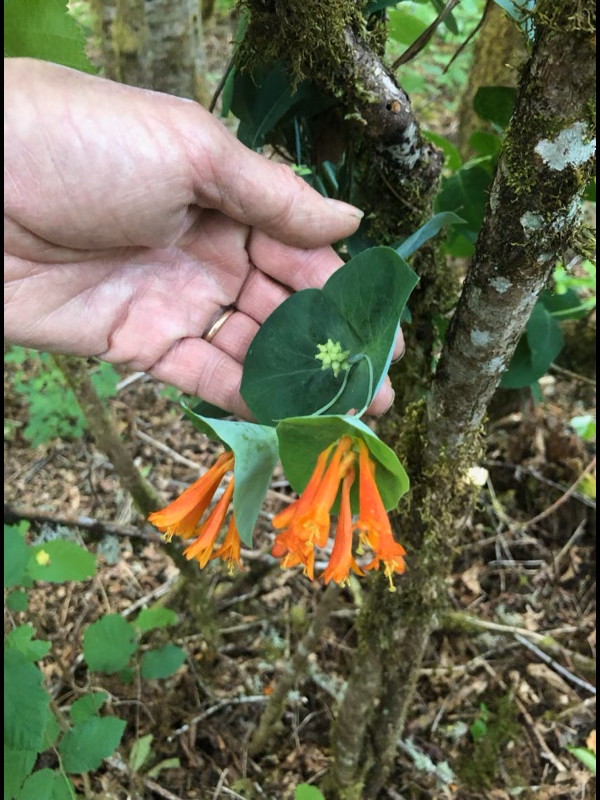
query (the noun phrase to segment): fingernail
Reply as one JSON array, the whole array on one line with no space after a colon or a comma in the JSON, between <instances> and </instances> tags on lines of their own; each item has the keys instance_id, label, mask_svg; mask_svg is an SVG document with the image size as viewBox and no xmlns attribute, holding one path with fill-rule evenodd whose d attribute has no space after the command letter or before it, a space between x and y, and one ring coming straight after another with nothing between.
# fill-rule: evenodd
<instances>
[{"instance_id":1,"label":"fingernail","mask_svg":"<svg viewBox=\"0 0 600 800\"><path fill-rule=\"evenodd\" d=\"M402 351L399 356L398 356L394 359L392 359L391 363L394 364L398 363L404 356L406 351L406 347L404 347Z\"/></svg>"},{"instance_id":2,"label":"fingernail","mask_svg":"<svg viewBox=\"0 0 600 800\"><path fill-rule=\"evenodd\" d=\"M381 415L385 414L391 409L394 404L395 396L395 392L392 388L392 398L388 406L385 410L381 412Z\"/></svg>"},{"instance_id":3,"label":"fingernail","mask_svg":"<svg viewBox=\"0 0 600 800\"><path fill-rule=\"evenodd\" d=\"M352 205L340 200L330 198L326 198L326 202L332 206L336 209L343 213L348 214L358 219L362 219L364 216L364 212Z\"/></svg>"}]
</instances>

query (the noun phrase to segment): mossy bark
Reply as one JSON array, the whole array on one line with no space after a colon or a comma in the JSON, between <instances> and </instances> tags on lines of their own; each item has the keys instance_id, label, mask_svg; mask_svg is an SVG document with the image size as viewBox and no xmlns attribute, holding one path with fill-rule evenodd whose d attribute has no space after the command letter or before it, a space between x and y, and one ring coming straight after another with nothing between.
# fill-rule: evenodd
<instances>
[{"instance_id":1,"label":"mossy bark","mask_svg":"<svg viewBox=\"0 0 600 800\"><path fill-rule=\"evenodd\" d=\"M474 50L473 63L469 73L468 82L461 99L458 115L458 149L464 161L475 154L469 144L470 137L477 130L489 130L490 126L474 112L473 101L478 89L483 86L517 86L521 67L527 58L526 41L524 34L516 24L498 4L490 3L486 8L484 22L477 39Z\"/></svg>"},{"instance_id":2,"label":"mossy bark","mask_svg":"<svg viewBox=\"0 0 600 800\"><path fill-rule=\"evenodd\" d=\"M445 603L444 579L449 573L453 549L460 540L461 519L468 510L472 492L464 477L468 466L476 463L479 434L488 404L557 257L577 240L579 201L595 167L595 121L590 114L595 94L595 12L592 4L568 0L559 5L548 0L538 5L536 43L520 84L515 111L499 161L482 230L434 380L421 425L421 455L410 442L415 436L414 420L403 419L395 450L404 454L414 483L409 508L399 514L394 526L412 556L406 577L400 582L401 595L385 598L380 587L370 595L364 609L362 650L366 636L384 655L379 705L365 732L365 747L352 777L338 782L337 797L352 797L356 786L362 786L360 797L373 798L386 783L413 694L416 677L431 632ZM344 702L351 705L360 689L361 664L357 662ZM372 636L375 626L381 632L378 646ZM340 779L340 766L336 763L333 771Z\"/></svg>"},{"instance_id":3,"label":"mossy bark","mask_svg":"<svg viewBox=\"0 0 600 800\"><path fill-rule=\"evenodd\" d=\"M103 67L107 77L129 85L151 89L195 100L206 105L209 99L205 76L202 18L200 0L184 0L174 3L169 0L92 0L102 45Z\"/></svg>"}]
</instances>

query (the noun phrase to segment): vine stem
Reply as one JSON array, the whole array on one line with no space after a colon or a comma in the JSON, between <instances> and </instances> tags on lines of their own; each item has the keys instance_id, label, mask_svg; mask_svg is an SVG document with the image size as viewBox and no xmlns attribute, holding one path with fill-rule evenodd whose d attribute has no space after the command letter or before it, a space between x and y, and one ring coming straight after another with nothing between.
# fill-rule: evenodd
<instances>
[{"instance_id":1,"label":"vine stem","mask_svg":"<svg viewBox=\"0 0 600 800\"><path fill-rule=\"evenodd\" d=\"M334 397L326 404L321 408L314 412L309 416L320 416L330 409L341 397L346 387L352 366L358 363L363 359L367 361L369 373L369 386L367 396L367 400L364 406L356 416L359 418L363 416L372 401L373 387L373 366L370 357L364 353L360 353L348 360L349 367L346 371L342 385Z\"/></svg>"}]
</instances>

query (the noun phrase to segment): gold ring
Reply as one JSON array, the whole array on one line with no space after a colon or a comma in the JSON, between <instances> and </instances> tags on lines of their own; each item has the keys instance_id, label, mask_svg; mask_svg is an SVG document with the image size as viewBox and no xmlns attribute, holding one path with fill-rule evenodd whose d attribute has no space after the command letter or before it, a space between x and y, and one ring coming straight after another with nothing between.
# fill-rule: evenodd
<instances>
[{"instance_id":1,"label":"gold ring","mask_svg":"<svg viewBox=\"0 0 600 800\"><path fill-rule=\"evenodd\" d=\"M227 321L236 311L234 307L229 307L219 315L215 322L211 324L205 334L201 338L208 343L211 343L214 339L219 331Z\"/></svg>"}]
</instances>

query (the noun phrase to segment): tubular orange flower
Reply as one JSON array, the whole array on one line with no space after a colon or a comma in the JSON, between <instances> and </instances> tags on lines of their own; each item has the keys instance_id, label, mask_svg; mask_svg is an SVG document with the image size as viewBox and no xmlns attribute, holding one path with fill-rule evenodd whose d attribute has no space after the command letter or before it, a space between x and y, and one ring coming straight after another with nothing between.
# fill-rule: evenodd
<instances>
[{"instance_id":1,"label":"tubular orange flower","mask_svg":"<svg viewBox=\"0 0 600 800\"><path fill-rule=\"evenodd\" d=\"M184 554L188 560L195 558L202 568L207 564L211 557L216 540L224 521L228 507L233 495L234 485L234 480L232 479L227 486L222 496L215 506L210 515L200 529L199 535L195 541L184 550Z\"/></svg>"},{"instance_id":2,"label":"tubular orange flower","mask_svg":"<svg viewBox=\"0 0 600 800\"><path fill-rule=\"evenodd\" d=\"M403 547L394 540L389 520L374 478L375 468L370 459L368 449L365 443L360 439L359 444L359 465L360 469L359 492L360 512L355 527L359 532L362 541L374 551L374 559L364 568L367 570L378 569L382 560L385 566L384 572L390 583L390 591L396 591L392 579L394 573L403 573L405 568L404 559L405 551Z\"/></svg>"},{"instance_id":3,"label":"tubular orange flower","mask_svg":"<svg viewBox=\"0 0 600 800\"><path fill-rule=\"evenodd\" d=\"M324 581L327 585L332 579L341 586L348 582L350 569L360 576L364 574L358 567L352 555L352 537L353 531L350 498L350 490L355 478L355 470L351 467L343 478L340 511L334 544L329 563L323 574Z\"/></svg>"},{"instance_id":4,"label":"tubular orange flower","mask_svg":"<svg viewBox=\"0 0 600 800\"><path fill-rule=\"evenodd\" d=\"M208 507L221 480L227 471L234 466L234 454L230 451L222 453L210 469L205 473L178 498L164 509L150 514L148 520L162 532L165 540L169 542L174 534L186 539L194 535L198 524L202 516Z\"/></svg>"},{"instance_id":5,"label":"tubular orange flower","mask_svg":"<svg viewBox=\"0 0 600 800\"><path fill-rule=\"evenodd\" d=\"M353 441L351 437L345 436L338 441L328 466L327 461L334 445L330 446L319 455L316 466L305 490L297 501L274 518L274 527L285 528L276 538L272 552L275 557L283 556L282 567L289 567L303 563L305 572L312 580L314 572L314 546L323 547L327 541L330 527L330 512L335 499L342 479L355 458L351 450Z\"/></svg>"},{"instance_id":6,"label":"tubular orange flower","mask_svg":"<svg viewBox=\"0 0 600 800\"><path fill-rule=\"evenodd\" d=\"M241 571L243 568L240 560L241 544L239 534L236 524L234 515L232 514L228 530L222 545L211 557L212 559L219 558L228 562L228 570L231 576L234 571L234 563Z\"/></svg>"}]
</instances>

